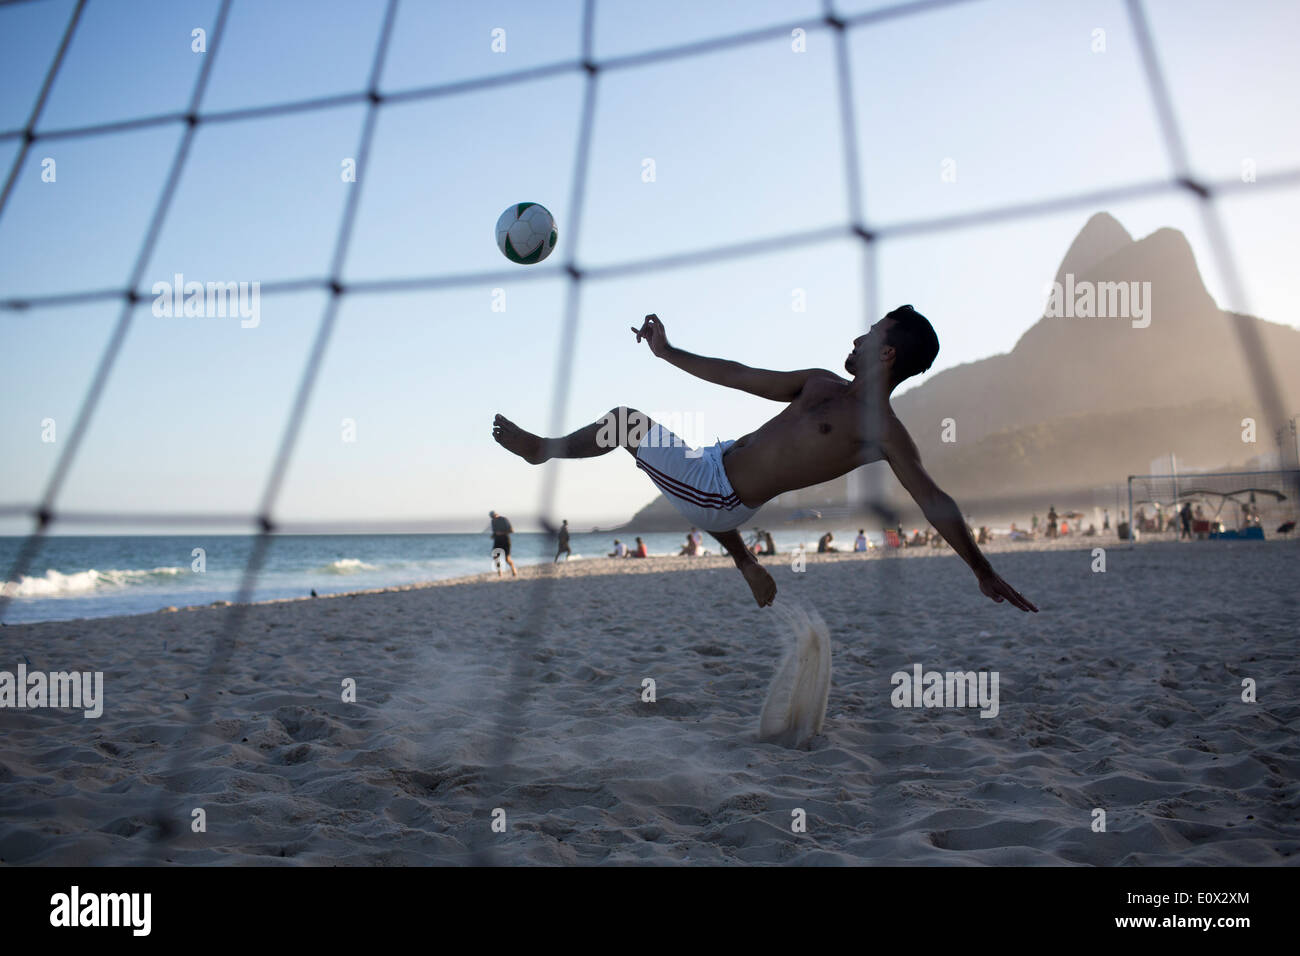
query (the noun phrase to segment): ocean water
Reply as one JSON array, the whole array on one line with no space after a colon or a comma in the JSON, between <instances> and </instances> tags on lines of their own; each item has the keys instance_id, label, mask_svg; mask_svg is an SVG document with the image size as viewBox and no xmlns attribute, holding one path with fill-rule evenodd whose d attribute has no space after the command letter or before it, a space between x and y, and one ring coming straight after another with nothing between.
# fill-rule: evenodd
<instances>
[{"instance_id":1,"label":"ocean water","mask_svg":"<svg viewBox=\"0 0 1300 956\"><path fill-rule=\"evenodd\" d=\"M11 581L7 578L24 541L22 537L0 537L0 574L5 575L4 591L12 598L2 617L5 624L111 616L156 611L169 606L195 605L235 599L256 538L250 535L106 536L52 536L43 539L28 572ZM337 593L460 577L492 570L490 536L484 534L272 535L251 599L268 600ZM512 557L519 567L553 560L554 540L539 532L512 535ZM572 560L603 560L613 547L613 533L571 535ZM819 531L772 531L778 551L786 552L801 544L814 551ZM651 555L677 555L685 533L642 534ZM851 549L855 529L832 529L840 549ZM716 555L722 549L705 534L703 546ZM868 536L878 546L882 536L869 531ZM634 536L619 535L620 540L631 544ZM202 569L196 550L202 549Z\"/></svg>"}]
</instances>

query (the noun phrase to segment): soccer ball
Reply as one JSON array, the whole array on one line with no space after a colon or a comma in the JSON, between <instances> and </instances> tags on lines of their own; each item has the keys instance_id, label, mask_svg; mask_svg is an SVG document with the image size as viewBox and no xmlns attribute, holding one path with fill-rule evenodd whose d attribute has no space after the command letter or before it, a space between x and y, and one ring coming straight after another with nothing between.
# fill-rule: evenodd
<instances>
[{"instance_id":1,"label":"soccer ball","mask_svg":"<svg viewBox=\"0 0 1300 956\"><path fill-rule=\"evenodd\" d=\"M544 206L531 202L522 202L511 206L502 213L496 225L496 237L499 248L512 262L523 264L534 264L546 258L556 246L558 235L554 218Z\"/></svg>"}]
</instances>

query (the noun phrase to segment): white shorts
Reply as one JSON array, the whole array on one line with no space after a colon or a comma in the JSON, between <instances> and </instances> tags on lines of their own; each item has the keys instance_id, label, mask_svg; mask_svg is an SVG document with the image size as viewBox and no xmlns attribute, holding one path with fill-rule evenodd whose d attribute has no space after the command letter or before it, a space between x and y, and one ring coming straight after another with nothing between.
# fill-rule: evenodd
<instances>
[{"instance_id":1,"label":"white shorts","mask_svg":"<svg viewBox=\"0 0 1300 956\"><path fill-rule=\"evenodd\" d=\"M723 467L722 455L734 441L719 441L715 445L696 449L689 448L684 441L657 423L644 437L638 446L636 462L683 517L703 531L722 532L739 528L757 513L759 509L746 507L735 493Z\"/></svg>"}]
</instances>

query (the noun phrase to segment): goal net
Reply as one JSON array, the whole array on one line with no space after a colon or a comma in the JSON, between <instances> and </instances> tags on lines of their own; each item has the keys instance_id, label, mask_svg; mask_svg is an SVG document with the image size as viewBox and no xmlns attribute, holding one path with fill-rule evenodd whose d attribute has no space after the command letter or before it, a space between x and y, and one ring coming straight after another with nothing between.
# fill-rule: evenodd
<instances>
[{"instance_id":1,"label":"goal net","mask_svg":"<svg viewBox=\"0 0 1300 956\"><path fill-rule=\"evenodd\" d=\"M1265 539L1292 534L1297 514L1297 502L1300 491L1300 470L1271 470L1264 471L1139 475L1128 477L1128 510L1121 523L1121 537L1130 529L1136 534L1128 534L1129 540L1170 539L1189 536L1196 538Z\"/></svg>"},{"instance_id":2,"label":"goal net","mask_svg":"<svg viewBox=\"0 0 1300 956\"><path fill-rule=\"evenodd\" d=\"M30 498L0 504L0 516L31 522L1 581L21 581L42 555L43 540L57 527L74 523L115 528L128 519L158 529L190 527L199 521L254 535L231 612L194 669L203 677L189 707L190 732L199 734L223 714L226 667L245 638L250 602L266 569L276 532L411 531L427 520L422 512L388 525L344 518L291 524L283 517L283 493L314 399L324 390L322 367L337 342L343 304L356 298L424 290L490 289L507 281L524 281L513 265L496 271L465 271L350 280L346 267L350 252L366 248L366 234L357 228L362 189L380 179L368 164L385 151L375 131L413 104L472 97L496 89L516 90L520 99L538 84L565 77L576 81L573 163L554 187L566 191L569 224L563 251L528 276L560 284L554 385L548 397L535 390L546 434L563 434L581 339L583 349L592 346L590 289L599 282L761 257L847 239L853 242L864 329L880 316L881 277L895 267L881 250L962 230L1002 227L1067 212L1090 215L1114 202L1186 200L1195 204L1227 292L1225 306L1236 313L1249 314L1245 285L1220 205L1248 192L1253 203L1300 186L1300 168L1212 180L1192 163L1143 0L1101 6L1106 14L1133 36L1133 96L1147 100L1156 120L1154 132L1168 172L1072 185L990 201L971 210L912 214L892 222L867 204L861 145L888 152L894 145L886 133L870 126L861 99L865 93L889 101L892 92L859 80L855 87L853 37L908 20L927 44L956 42L957 28L946 30L946 10L967 5L967 0L868 3L825 0L797 19L757 27L742 24L635 53L606 53L596 40L597 0L583 0L572 41L537 65L468 77L453 75L428 85L388 82L385 70L391 40L404 35L398 0L387 0L356 79L366 81L325 94L236 107L213 104L208 82L217 56L255 56L226 34L234 0L212 2L205 52L188 93L175 111L104 120L96 114L86 126L53 126L45 113L64 64L79 32L90 49L105 49L108 42L93 26L109 21L84 15L114 6L116 16L133 5L92 5L80 0L59 7L69 9L60 37L21 126L0 130L0 225L12 222L24 189L52 189L38 178L47 143L104 142L111 135L157 128L175 134L175 144L159 161L146 207L134 229L126 219L111 240L127 250L121 272L97 284L69 283L48 293L22 294L0 288L0 321L24 325L68 304L100 304L116 317L100 352L87 363L76 411L60 441L48 475ZM356 110L360 128L348 145L354 158L354 182L327 237L325 252L307 272L271 275L259 289L268 296L320 295L319 312L305 329L304 359L283 407L265 407L259 411L276 418L279 440L270 445L248 513L206 512L197 497L191 508L124 515L121 509L78 510L69 506L65 488L94 425L112 421L99 409L110 386L131 373L120 356L149 299L151 268L167 224L185 215L177 197L198 152L195 139L217 125L239 131L244 123L287 123ZM808 137L806 148L839 153L844 200L823 225L604 264L578 258L600 166L592 158L599 88L602 92L653 66L722 56L748 47L779 43L783 51L807 35L825 38L829 121L825 140ZM1294 472L1289 486L1279 473L1238 481L1245 495L1226 476L1141 476L1130 480L1130 516L1136 506L1168 515L1194 489L1193 504L1229 528L1239 527L1242 507L1258 508L1258 525L1269 535L1295 510ZM542 577L521 624L491 740L480 757L486 777L476 783L484 794L502 791L522 771L518 753L537 691L529 664L530 648L543 646L555 578ZM1268 423L1273 428L1285 420L1272 361L1250 322L1234 326ZM154 831L159 863L175 837L188 832L184 793L159 786ZM536 512L556 528L559 479L557 470L547 469ZM492 861L494 838L485 828L469 839L479 863ZM176 747L172 766L160 779L184 779L186 750ZM919 91L908 111L917 123L935 122ZM1226 481L1239 504L1207 492L1209 479ZM410 196L425 195L431 187L423 171L406 184ZM722 85L736 85L730 64L719 59L714 74ZM453 11L459 4L403 4L405 10ZM61 236L72 227L53 216L41 227ZM880 488L861 496L886 515ZM448 367L471 360L465 354L447 353L441 360ZM711 123L711 102L706 87L696 93ZM437 462L450 472L465 466L452 457ZM0 620L12 598L0 589ZM458 181L444 183L444 192L470 188ZM906 600L898 577L889 594ZM697 117L683 120L681 130L698 129ZM223 195L206 198L203 209L224 201ZM989 17L1014 15L990 5ZM5 79L12 85L20 69L14 64ZM319 175L319 166L305 167L298 175ZM743 155L733 167L748 175ZM753 124L741 114L727 120Z\"/></svg>"}]
</instances>

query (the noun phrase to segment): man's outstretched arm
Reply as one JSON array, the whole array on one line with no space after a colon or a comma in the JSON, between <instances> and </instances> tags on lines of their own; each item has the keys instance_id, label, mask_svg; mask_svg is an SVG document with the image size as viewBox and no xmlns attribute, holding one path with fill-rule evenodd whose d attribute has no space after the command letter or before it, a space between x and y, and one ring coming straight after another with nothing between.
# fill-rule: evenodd
<instances>
[{"instance_id":1,"label":"man's outstretched arm","mask_svg":"<svg viewBox=\"0 0 1300 956\"><path fill-rule=\"evenodd\" d=\"M808 369L785 372L752 368L735 361L699 356L674 347L668 343L662 322L654 315L647 315L640 329L632 328L639 341L646 339L653 353L673 365L697 377L715 384L744 391L774 401L791 402L798 396L809 376L816 373L831 374L819 369Z\"/></svg>"},{"instance_id":2,"label":"man's outstretched arm","mask_svg":"<svg viewBox=\"0 0 1300 956\"><path fill-rule=\"evenodd\" d=\"M996 573L973 539L955 501L938 487L922 466L916 446L902 426L895 424L885 445L887 459L900 482L921 508L927 519L963 559L977 576L981 591L997 603L1007 601L1023 611L1038 611L1037 607L1021 595Z\"/></svg>"}]
</instances>

